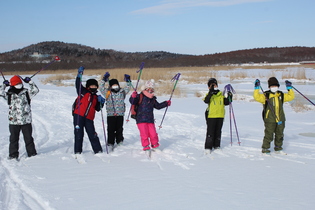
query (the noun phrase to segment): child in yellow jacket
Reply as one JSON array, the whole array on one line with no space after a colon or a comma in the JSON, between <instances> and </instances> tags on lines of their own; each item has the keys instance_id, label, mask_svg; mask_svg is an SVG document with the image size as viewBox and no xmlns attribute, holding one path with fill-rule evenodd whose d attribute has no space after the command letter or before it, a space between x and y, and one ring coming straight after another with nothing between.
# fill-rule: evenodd
<instances>
[{"instance_id":1,"label":"child in yellow jacket","mask_svg":"<svg viewBox=\"0 0 315 210\"><path fill-rule=\"evenodd\" d=\"M205 153L208 154L214 149L220 149L221 139L222 129L225 113L225 106L228 105L231 100L232 102L232 93L230 92L228 93L228 97L224 97L222 93L218 88L218 84L216 78L210 78L208 82L208 87L209 91L203 100L208 106L206 110L205 115L207 126L207 131L205 143Z\"/></svg>"},{"instance_id":2,"label":"child in yellow jacket","mask_svg":"<svg viewBox=\"0 0 315 210\"><path fill-rule=\"evenodd\" d=\"M261 87L258 78L255 82L255 88L253 96L255 100L263 104L263 119L265 128L264 133L264 137L262 147L262 153L270 153L270 145L273 140L273 135L275 140L274 144L275 144L274 150L278 153L283 153L283 143L285 123L285 115L283 107L284 102L292 101L295 97L294 92L292 89L292 83L288 81L285 81L288 93L284 93L278 90L280 86L279 82L275 77L271 77L268 81L269 90L263 93L259 93Z\"/></svg>"}]
</instances>

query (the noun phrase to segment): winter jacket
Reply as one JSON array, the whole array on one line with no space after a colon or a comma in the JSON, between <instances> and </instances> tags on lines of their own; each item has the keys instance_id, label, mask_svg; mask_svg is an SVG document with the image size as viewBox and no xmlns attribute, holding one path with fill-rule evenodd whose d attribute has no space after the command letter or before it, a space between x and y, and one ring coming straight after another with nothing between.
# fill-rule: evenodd
<instances>
[{"instance_id":1,"label":"winter jacket","mask_svg":"<svg viewBox=\"0 0 315 210\"><path fill-rule=\"evenodd\" d=\"M128 85L124 88L119 88L121 89L117 92L114 92L110 90L111 89L105 87L105 83L106 83L103 79L100 83L100 90L103 96L105 97L106 101L106 106L107 116L124 116L125 112L125 103L124 101L127 94L129 93L130 89L131 88L129 83L126 84Z\"/></svg>"},{"instance_id":2,"label":"winter jacket","mask_svg":"<svg viewBox=\"0 0 315 210\"><path fill-rule=\"evenodd\" d=\"M94 120L96 111L100 111L101 107L100 103L98 101L98 95L97 97L96 92L94 93L90 92L89 90L82 86L81 81L79 77L77 77L76 80L76 88L78 96L76 100L75 105L74 114L78 114L81 116L85 117L90 120ZM81 89L81 94L79 97L80 87ZM80 106L78 102L78 101L80 101Z\"/></svg>"},{"instance_id":3,"label":"winter jacket","mask_svg":"<svg viewBox=\"0 0 315 210\"><path fill-rule=\"evenodd\" d=\"M146 96L142 93L139 94L138 93L136 98L129 97L131 98L129 100L132 105L138 104L138 106L136 118L136 122L137 124L142 123L154 123L154 117L153 110L154 108L159 110L168 106L167 101L165 101L161 103L157 102L156 97L150 98ZM141 103L139 105L140 95L141 94L143 95Z\"/></svg>"},{"instance_id":4,"label":"winter jacket","mask_svg":"<svg viewBox=\"0 0 315 210\"><path fill-rule=\"evenodd\" d=\"M29 82L30 90L23 88L18 94L15 92L13 87L11 87L6 93L5 90L6 86L1 84L0 89L0 97L3 97L6 101L10 101L9 108L9 112L8 117L10 126L11 125L23 125L32 123L31 107L30 103L30 99L32 99L39 91L38 86L37 88L36 84L32 81Z\"/></svg>"},{"instance_id":5,"label":"winter jacket","mask_svg":"<svg viewBox=\"0 0 315 210\"><path fill-rule=\"evenodd\" d=\"M207 117L210 118L224 118L225 114L225 106L229 104L229 103L228 99L224 97L221 91L217 90L212 94L208 92L204 98L203 100L208 106L207 110L208 114Z\"/></svg>"},{"instance_id":6,"label":"winter jacket","mask_svg":"<svg viewBox=\"0 0 315 210\"><path fill-rule=\"evenodd\" d=\"M264 94L259 93L260 89L255 89L254 92L253 96L255 100L263 104L264 104L263 112L263 116L264 122L273 122L286 121L285 116L283 108L283 103L286 102L293 100L295 96L294 92L292 89L288 90L288 93L284 93L280 91L278 91L275 93L273 93L269 90L264 92ZM269 99L267 105L266 102L266 95L268 99Z\"/></svg>"}]
</instances>

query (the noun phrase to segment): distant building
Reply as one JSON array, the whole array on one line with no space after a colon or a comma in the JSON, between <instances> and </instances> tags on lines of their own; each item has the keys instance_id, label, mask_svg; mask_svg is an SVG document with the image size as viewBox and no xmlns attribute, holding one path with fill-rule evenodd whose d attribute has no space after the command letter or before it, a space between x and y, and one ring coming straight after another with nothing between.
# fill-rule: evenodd
<instances>
[{"instance_id":1,"label":"distant building","mask_svg":"<svg viewBox=\"0 0 315 210\"><path fill-rule=\"evenodd\" d=\"M29 56L31 57L38 58L42 58L49 57L52 55L46 54L40 54L39 52L35 52L31 55Z\"/></svg>"}]
</instances>

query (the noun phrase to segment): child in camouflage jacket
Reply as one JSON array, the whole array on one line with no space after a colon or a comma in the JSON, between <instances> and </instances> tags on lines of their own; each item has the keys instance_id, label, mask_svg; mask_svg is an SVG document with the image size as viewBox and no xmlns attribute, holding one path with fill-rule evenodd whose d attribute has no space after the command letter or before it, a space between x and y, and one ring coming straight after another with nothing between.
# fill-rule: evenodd
<instances>
[{"instance_id":1,"label":"child in camouflage jacket","mask_svg":"<svg viewBox=\"0 0 315 210\"><path fill-rule=\"evenodd\" d=\"M8 117L9 121L10 141L9 148L9 159L18 159L19 155L19 139L20 131L22 131L28 157L35 156L37 153L35 147L34 140L32 136L32 122L31 107L30 103L32 98L39 92L39 90L35 83L28 77L24 78L24 82L29 84L30 90L23 87L23 83L21 77L15 74L10 80L10 84L8 80L4 80L3 85L0 85L0 97L2 97L8 102L9 108L9 113ZM5 93L5 87L10 86L9 90Z\"/></svg>"},{"instance_id":2,"label":"child in camouflage jacket","mask_svg":"<svg viewBox=\"0 0 315 210\"><path fill-rule=\"evenodd\" d=\"M123 132L123 127L125 111L126 111L125 107L125 103L124 101L126 97L130 90L131 86L130 76L125 74L125 80L127 81L127 85L123 89L120 85L117 79L109 79L109 73L107 72L104 76L100 83L100 91L105 98L106 102L107 119L107 123L108 147L111 152L114 148L115 143L118 145L122 144L124 139ZM106 87L106 83L108 80L108 87Z\"/></svg>"}]
</instances>

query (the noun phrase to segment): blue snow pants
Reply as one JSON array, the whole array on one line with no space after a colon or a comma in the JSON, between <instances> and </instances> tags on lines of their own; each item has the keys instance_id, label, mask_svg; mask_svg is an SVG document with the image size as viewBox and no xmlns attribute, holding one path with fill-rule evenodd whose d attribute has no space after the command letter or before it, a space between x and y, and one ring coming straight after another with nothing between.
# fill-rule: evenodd
<instances>
[{"instance_id":1,"label":"blue snow pants","mask_svg":"<svg viewBox=\"0 0 315 210\"><path fill-rule=\"evenodd\" d=\"M73 118L75 142L74 143L74 153L82 153L83 140L84 136L84 128L85 128L93 150L95 154L101 152L103 152L100 142L99 138L95 130L94 121L81 116L79 116L79 119L77 114L74 114ZM76 128L77 124L79 127L79 129Z\"/></svg>"}]
</instances>

